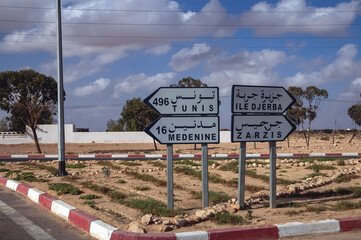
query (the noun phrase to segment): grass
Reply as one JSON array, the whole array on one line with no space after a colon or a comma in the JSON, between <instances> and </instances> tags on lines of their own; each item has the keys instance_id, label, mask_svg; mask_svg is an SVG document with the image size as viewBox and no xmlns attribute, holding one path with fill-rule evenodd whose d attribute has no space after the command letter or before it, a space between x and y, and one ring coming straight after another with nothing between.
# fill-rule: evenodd
<instances>
[{"instance_id":1,"label":"grass","mask_svg":"<svg viewBox=\"0 0 361 240\"><path fill-rule=\"evenodd\" d=\"M166 168L167 166L167 165L161 162L151 162L152 165L156 167L162 168Z\"/></svg>"},{"instance_id":2,"label":"grass","mask_svg":"<svg viewBox=\"0 0 361 240\"><path fill-rule=\"evenodd\" d=\"M137 209L141 211L143 215L146 214L151 214L156 215L162 217L173 217L182 213L181 212L180 210L172 210L168 209L166 205L163 203L154 199L148 198L146 199L135 199L127 201L124 202L125 205L132 208Z\"/></svg>"},{"instance_id":3,"label":"grass","mask_svg":"<svg viewBox=\"0 0 361 240\"><path fill-rule=\"evenodd\" d=\"M100 193L107 194L112 191L112 189L108 187L104 186L100 186L91 182L92 181L84 181L86 182L82 182L81 185L86 188L88 188L92 190Z\"/></svg>"},{"instance_id":4,"label":"grass","mask_svg":"<svg viewBox=\"0 0 361 240\"><path fill-rule=\"evenodd\" d=\"M200 180L202 180L202 172L198 171L197 171L186 166L182 166L184 167L177 167L173 170L177 173L183 173L183 174L192 176L196 177ZM208 180L211 182L216 183L227 184L225 185L229 184L227 181L219 177L218 175L214 174L210 174L208 176Z\"/></svg>"},{"instance_id":5,"label":"grass","mask_svg":"<svg viewBox=\"0 0 361 240\"><path fill-rule=\"evenodd\" d=\"M4 166L6 164L4 162L0 162L0 166Z\"/></svg>"},{"instance_id":6,"label":"grass","mask_svg":"<svg viewBox=\"0 0 361 240\"><path fill-rule=\"evenodd\" d=\"M340 176L339 176L334 180L336 183L349 182L353 179L361 178L359 176L355 175L342 175Z\"/></svg>"},{"instance_id":7,"label":"grass","mask_svg":"<svg viewBox=\"0 0 361 240\"><path fill-rule=\"evenodd\" d=\"M186 160L175 161L174 164L179 164L193 166L201 166L201 164L196 163L188 159L184 159Z\"/></svg>"},{"instance_id":8,"label":"grass","mask_svg":"<svg viewBox=\"0 0 361 240\"><path fill-rule=\"evenodd\" d=\"M106 167L113 169L119 170L122 168L118 166L113 164L114 163L112 163L108 161L98 161L97 164L101 166Z\"/></svg>"},{"instance_id":9,"label":"grass","mask_svg":"<svg viewBox=\"0 0 361 240\"><path fill-rule=\"evenodd\" d=\"M213 160L208 160L208 165L210 165L210 166L214 164L215 164L215 165L217 168L220 164L217 162Z\"/></svg>"},{"instance_id":10,"label":"grass","mask_svg":"<svg viewBox=\"0 0 361 240\"><path fill-rule=\"evenodd\" d=\"M56 184L51 184L49 187L50 190L52 190L56 191L58 195L68 194L75 195L79 195L84 192L80 190L80 189L69 184L61 183L54 183Z\"/></svg>"},{"instance_id":11,"label":"grass","mask_svg":"<svg viewBox=\"0 0 361 240\"><path fill-rule=\"evenodd\" d=\"M306 205L306 203L302 202L303 203L298 202L294 202L290 201L291 202L280 202L276 204L277 208L296 208L305 207Z\"/></svg>"},{"instance_id":12,"label":"grass","mask_svg":"<svg viewBox=\"0 0 361 240\"><path fill-rule=\"evenodd\" d=\"M81 196L80 199L90 200L97 199L101 198L101 196L90 194L86 194L88 195Z\"/></svg>"},{"instance_id":13,"label":"grass","mask_svg":"<svg viewBox=\"0 0 361 240\"><path fill-rule=\"evenodd\" d=\"M2 168L1 167L0 172L7 172L11 170L3 168Z\"/></svg>"},{"instance_id":14,"label":"grass","mask_svg":"<svg viewBox=\"0 0 361 240\"><path fill-rule=\"evenodd\" d=\"M311 159L306 156L302 156L297 162L297 163L306 162L313 163L314 161L315 160Z\"/></svg>"},{"instance_id":15,"label":"grass","mask_svg":"<svg viewBox=\"0 0 361 240\"><path fill-rule=\"evenodd\" d=\"M122 184L126 183L126 181L122 179L120 179L116 182Z\"/></svg>"},{"instance_id":16,"label":"grass","mask_svg":"<svg viewBox=\"0 0 361 240\"><path fill-rule=\"evenodd\" d=\"M303 211L302 210L298 211L294 210L290 210L283 213L288 216L293 216L301 214L299 213L303 213Z\"/></svg>"},{"instance_id":17,"label":"grass","mask_svg":"<svg viewBox=\"0 0 361 240\"><path fill-rule=\"evenodd\" d=\"M130 166L128 167L133 166L139 166L143 164L141 164L136 162L130 161L121 161L119 164L119 165Z\"/></svg>"},{"instance_id":18,"label":"grass","mask_svg":"<svg viewBox=\"0 0 361 240\"><path fill-rule=\"evenodd\" d=\"M244 221L242 217L242 216L235 215L228 213L230 212L227 212L223 213L219 213L215 214L215 215L212 220L217 224L220 225L228 224L233 225L241 225L245 222Z\"/></svg>"},{"instance_id":19,"label":"grass","mask_svg":"<svg viewBox=\"0 0 361 240\"><path fill-rule=\"evenodd\" d=\"M308 178L312 178L316 176L326 176L326 174L318 172L314 172L314 173L309 174L305 177L302 179L304 180Z\"/></svg>"},{"instance_id":20,"label":"grass","mask_svg":"<svg viewBox=\"0 0 361 240\"><path fill-rule=\"evenodd\" d=\"M307 206L306 209L306 211L310 212L314 212L318 214L324 211L325 211L329 209L325 206Z\"/></svg>"},{"instance_id":21,"label":"grass","mask_svg":"<svg viewBox=\"0 0 361 240\"><path fill-rule=\"evenodd\" d=\"M5 175L6 178L8 178L15 173L19 173L22 172L18 170L14 170L12 171L8 171Z\"/></svg>"},{"instance_id":22,"label":"grass","mask_svg":"<svg viewBox=\"0 0 361 240\"><path fill-rule=\"evenodd\" d=\"M316 160L320 162L331 161L335 161L338 159L334 158L330 158L324 157L326 158L319 158Z\"/></svg>"},{"instance_id":23,"label":"grass","mask_svg":"<svg viewBox=\"0 0 361 240\"><path fill-rule=\"evenodd\" d=\"M311 169L315 172L319 172L321 170L334 170L337 168L333 166L325 165L314 164L305 168L306 169Z\"/></svg>"},{"instance_id":24,"label":"grass","mask_svg":"<svg viewBox=\"0 0 361 240\"><path fill-rule=\"evenodd\" d=\"M35 164L34 166L39 169L43 169L47 171L53 175L56 175L58 173L58 169L52 166L49 166L41 164Z\"/></svg>"},{"instance_id":25,"label":"grass","mask_svg":"<svg viewBox=\"0 0 361 240\"><path fill-rule=\"evenodd\" d=\"M255 160L257 161L247 161L245 162L247 166L248 165L251 164L256 163L257 165L260 164L264 166L268 164L269 163L262 162ZM238 168L238 163L237 166Z\"/></svg>"},{"instance_id":26,"label":"grass","mask_svg":"<svg viewBox=\"0 0 361 240\"><path fill-rule=\"evenodd\" d=\"M15 180L21 181L22 180L30 182L47 182L50 180L47 180L40 178L39 179L35 177L34 173L32 172L24 172L22 173L15 178Z\"/></svg>"},{"instance_id":27,"label":"grass","mask_svg":"<svg viewBox=\"0 0 361 240\"><path fill-rule=\"evenodd\" d=\"M82 168L86 167L86 165L79 163L75 164L66 164L66 168L74 168L72 169Z\"/></svg>"},{"instance_id":28,"label":"grass","mask_svg":"<svg viewBox=\"0 0 361 240\"><path fill-rule=\"evenodd\" d=\"M117 201L121 203L122 203L122 202L127 196L127 195L119 191L114 190L107 193L109 194L107 194L112 200Z\"/></svg>"},{"instance_id":29,"label":"grass","mask_svg":"<svg viewBox=\"0 0 361 240\"><path fill-rule=\"evenodd\" d=\"M344 211L353 209L357 209L361 208L361 201L355 203L348 201L342 201L337 203L331 207L331 210L338 211Z\"/></svg>"},{"instance_id":30,"label":"grass","mask_svg":"<svg viewBox=\"0 0 361 240\"><path fill-rule=\"evenodd\" d=\"M233 161L231 162L230 162L220 167L219 170L226 171L231 171L235 173L238 173L238 161Z\"/></svg>"},{"instance_id":31,"label":"grass","mask_svg":"<svg viewBox=\"0 0 361 240\"><path fill-rule=\"evenodd\" d=\"M154 183L155 185L164 187L167 186L167 182L163 180L157 178L151 175L147 174L142 174L134 172L127 172L128 175L130 175L135 178L140 180Z\"/></svg>"},{"instance_id":32,"label":"grass","mask_svg":"<svg viewBox=\"0 0 361 240\"><path fill-rule=\"evenodd\" d=\"M337 159L337 165L340 166L345 166L346 164L345 160L343 159Z\"/></svg>"},{"instance_id":33,"label":"grass","mask_svg":"<svg viewBox=\"0 0 361 240\"><path fill-rule=\"evenodd\" d=\"M261 186L260 186L245 184L245 190L252 193L258 192L262 190L265 190L265 188Z\"/></svg>"},{"instance_id":34,"label":"grass","mask_svg":"<svg viewBox=\"0 0 361 240\"><path fill-rule=\"evenodd\" d=\"M299 194L301 193L295 194L291 194L293 195L289 197L308 198L320 198L338 196L350 195L352 194L357 197L361 196L361 187L349 187L345 188L336 188L335 190L331 189L332 190L326 190L321 192L315 191L308 191L310 192Z\"/></svg>"},{"instance_id":35,"label":"grass","mask_svg":"<svg viewBox=\"0 0 361 240\"><path fill-rule=\"evenodd\" d=\"M138 191L147 191L151 189L150 187L146 186L140 187L142 186L138 186L138 187L133 188Z\"/></svg>"},{"instance_id":36,"label":"grass","mask_svg":"<svg viewBox=\"0 0 361 240\"><path fill-rule=\"evenodd\" d=\"M209 191L209 202L216 204L224 202L228 202L226 201L231 200L231 197L225 193L221 192L219 192ZM202 192L200 191L201 192L192 191L192 198L197 199L202 199Z\"/></svg>"}]
</instances>

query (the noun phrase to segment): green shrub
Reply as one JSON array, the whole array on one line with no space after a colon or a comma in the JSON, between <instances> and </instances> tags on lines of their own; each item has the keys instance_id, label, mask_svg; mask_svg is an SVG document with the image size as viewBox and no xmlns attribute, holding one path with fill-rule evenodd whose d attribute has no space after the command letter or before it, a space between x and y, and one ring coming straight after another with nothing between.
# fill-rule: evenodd
<instances>
[{"instance_id":1,"label":"green shrub","mask_svg":"<svg viewBox=\"0 0 361 240\"><path fill-rule=\"evenodd\" d=\"M1 167L0 172L7 172L11 170L3 168L2 168Z\"/></svg>"},{"instance_id":2,"label":"green shrub","mask_svg":"<svg viewBox=\"0 0 361 240\"><path fill-rule=\"evenodd\" d=\"M159 201L149 198L147 199L134 199L127 201L123 203L129 207L140 210L143 214L151 214L156 215L162 217L173 217L182 213L178 210L172 210L168 209L166 205L163 203Z\"/></svg>"},{"instance_id":3,"label":"green shrub","mask_svg":"<svg viewBox=\"0 0 361 240\"><path fill-rule=\"evenodd\" d=\"M123 161L119 163L120 165L129 166L138 166L142 165L142 164L132 161Z\"/></svg>"},{"instance_id":4,"label":"green shrub","mask_svg":"<svg viewBox=\"0 0 361 240\"><path fill-rule=\"evenodd\" d=\"M356 175L342 175L340 176L339 176L334 180L336 183L349 182L353 179L356 179L360 177Z\"/></svg>"},{"instance_id":5,"label":"green shrub","mask_svg":"<svg viewBox=\"0 0 361 240\"><path fill-rule=\"evenodd\" d=\"M127 197L126 194L122 193L123 192L115 191L115 190L108 193L108 194L111 199L116 201L121 202Z\"/></svg>"},{"instance_id":6,"label":"green shrub","mask_svg":"<svg viewBox=\"0 0 361 240\"><path fill-rule=\"evenodd\" d=\"M291 202L280 202L276 204L277 206L277 208L289 208L291 207L296 208L305 207L306 205L306 203L295 202L289 201Z\"/></svg>"},{"instance_id":7,"label":"green shrub","mask_svg":"<svg viewBox=\"0 0 361 240\"><path fill-rule=\"evenodd\" d=\"M81 196L80 199L90 200L97 199L101 198L101 196L99 196L91 194L86 194L88 195Z\"/></svg>"},{"instance_id":8,"label":"green shrub","mask_svg":"<svg viewBox=\"0 0 361 240\"><path fill-rule=\"evenodd\" d=\"M342 202L337 202L332 208L332 210L337 211L343 211L348 210L361 208L361 201L356 203L353 203L349 201L340 201Z\"/></svg>"},{"instance_id":9,"label":"green shrub","mask_svg":"<svg viewBox=\"0 0 361 240\"><path fill-rule=\"evenodd\" d=\"M163 168L167 168L167 165L165 163L159 162L151 162L152 165L156 167Z\"/></svg>"},{"instance_id":10,"label":"green shrub","mask_svg":"<svg viewBox=\"0 0 361 240\"><path fill-rule=\"evenodd\" d=\"M150 190L150 187L146 186L140 186L133 188L138 191L146 191Z\"/></svg>"},{"instance_id":11,"label":"green shrub","mask_svg":"<svg viewBox=\"0 0 361 240\"><path fill-rule=\"evenodd\" d=\"M5 174L5 177L8 178L15 173L19 173L22 171L16 170L12 170L14 171L10 171Z\"/></svg>"},{"instance_id":12,"label":"green shrub","mask_svg":"<svg viewBox=\"0 0 361 240\"><path fill-rule=\"evenodd\" d=\"M315 172L320 172L320 170L334 170L337 168L333 166L325 165L314 164L305 168L307 169L311 169Z\"/></svg>"},{"instance_id":13,"label":"green shrub","mask_svg":"<svg viewBox=\"0 0 361 240\"><path fill-rule=\"evenodd\" d=\"M151 175L147 174L142 174L134 172L129 172L126 174L130 175L135 178L144 181L151 182L158 186L167 186L167 182L163 180L157 178Z\"/></svg>"},{"instance_id":14,"label":"green shrub","mask_svg":"<svg viewBox=\"0 0 361 240\"><path fill-rule=\"evenodd\" d=\"M126 181L122 179L119 179L117 182L121 184L127 183L126 182Z\"/></svg>"},{"instance_id":15,"label":"green shrub","mask_svg":"<svg viewBox=\"0 0 361 240\"><path fill-rule=\"evenodd\" d=\"M38 164L34 165L34 166L39 169L43 169L47 171L53 175L56 175L58 173L58 169L52 166L49 166L41 164Z\"/></svg>"},{"instance_id":16,"label":"green shrub","mask_svg":"<svg viewBox=\"0 0 361 240\"><path fill-rule=\"evenodd\" d=\"M105 167L103 167L102 170L102 172L105 178L108 178L110 176L110 172L109 168Z\"/></svg>"},{"instance_id":17,"label":"green shrub","mask_svg":"<svg viewBox=\"0 0 361 240\"><path fill-rule=\"evenodd\" d=\"M100 186L96 184L94 184L90 181L86 181L81 183L82 186L93 190L97 192L104 193L102 194L107 194L112 191L112 189L108 187L104 186Z\"/></svg>"},{"instance_id":18,"label":"green shrub","mask_svg":"<svg viewBox=\"0 0 361 240\"><path fill-rule=\"evenodd\" d=\"M66 168L82 168L86 167L86 165L79 163L75 164L66 164Z\"/></svg>"},{"instance_id":19,"label":"green shrub","mask_svg":"<svg viewBox=\"0 0 361 240\"><path fill-rule=\"evenodd\" d=\"M337 161L337 165L340 166L345 166L346 164L344 160L345 159L338 159Z\"/></svg>"},{"instance_id":20,"label":"green shrub","mask_svg":"<svg viewBox=\"0 0 361 240\"><path fill-rule=\"evenodd\" d=\"M0 162L0 166L4 166L6 164L4 162Z\"/></svg>"},{"instance_id":21,"label":"green shrub","mask_svg":"<svg viewBox=\"0 0 361 240\"><path fill-rule=\"evenodd\" d=\"M232 198L224 192L219 192L209 191L209 202L217 204L219 203L226 202ZM192 191L192 198L197 199L202 199L202 192L198 192Z\"/></svg>"},{"instance_id":22,"label":"green shrub","mask_svg":"<svg viewBox=\"0 0 361 240\"><path fill-rule=\"evenodd\" d=\"M328 210L327 209L327 207L323 206L307 206L306 209L306 211L310 212L314 212L318 214L321 212Z\"/></svg>"},{"instance_id":23,"label":"green shrub","mask_svg":"<svg viewBox=\"0 0 361 240\"><path fill-rule=\"evenodd\" d=\"M180 164L192 166L201 166L201 164L196 163L188 159L184 159L186 160L175 161L174 164Z\"/></svg>"},{"instance_id":24,"label":"green shrub","mask_svg":"<svg viewBox=\"0 0 361 240\"><path fill-rule=\"evenodd\" d=\"M218 213L213 217L213 221L217 222L215 223L221 225L225 224L238 225L242 225L244 221L242 217L243 216L233 215L228 212L224 212L226 213Z\"/></svg>"},{"instance_id":25,"label":"green shrub","mask_svg":"<svg viewBox=\"0 0 361 240\"><path fill-rule=\"evenodd\" d=\"M51 184L49 187L50 190L52 190L56 191L58 195L67 194L75 195L79 195L84 192L80 190L80 189L69 184L61 183L54 183L56 184Z\"/></svg>"}]
</instances>

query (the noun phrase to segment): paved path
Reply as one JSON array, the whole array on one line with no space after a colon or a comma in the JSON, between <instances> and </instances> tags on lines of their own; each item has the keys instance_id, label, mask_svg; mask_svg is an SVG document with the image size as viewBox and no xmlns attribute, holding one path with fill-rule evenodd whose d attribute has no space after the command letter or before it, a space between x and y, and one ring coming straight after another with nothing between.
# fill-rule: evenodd
<instances>
[{"instance_id":1,"label":"paved path","mask_svg":"<svg viewBox=\"0 0 361 240\"><path fill-rule=\"evenodd\" d=\"M1 187L0 192L0 239L15 240L59 240L72 239L77 240L94 239L88 233L84 232L68 223L52 213L34 203L30 200L8 189Z\"/></svg>"}]
</instances>

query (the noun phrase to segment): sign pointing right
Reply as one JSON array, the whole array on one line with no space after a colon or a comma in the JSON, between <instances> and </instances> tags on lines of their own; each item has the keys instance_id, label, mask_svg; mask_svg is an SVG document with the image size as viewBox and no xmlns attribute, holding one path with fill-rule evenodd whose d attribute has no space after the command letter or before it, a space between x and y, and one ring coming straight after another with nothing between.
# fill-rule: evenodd
<instances>
[{"instance_id":1,"label":"sign pointing right","mask_svg":"<svg viewBox=\"0 0 361 240\"><path fill-rule=\"evenodd\" d=\"M254 86L234 85L232 88L232 113L282 113L288 109L296 100L287 90L282 87L274 87Z\"/></svg>"},{"instance_id":2,"label":"sign pointing right","mask_svg":"<svg viewBox=\"0 0 361 240\"><path fill-rule=\"evenodd\" d=\"M282 141L297 128L286 118L282 115L232 115L232 125L231 138L232 142L251 142L274 141Z\"/></svg>"}]
</instances>

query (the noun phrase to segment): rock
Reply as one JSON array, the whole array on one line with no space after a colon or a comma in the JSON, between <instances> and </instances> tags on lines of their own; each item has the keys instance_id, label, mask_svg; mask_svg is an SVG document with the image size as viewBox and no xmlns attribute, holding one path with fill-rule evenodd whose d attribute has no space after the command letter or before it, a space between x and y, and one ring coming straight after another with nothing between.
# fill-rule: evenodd
<instances>
[{"instance_id":1,"label":"rock","mask_svg":"<svg viewBox=\"0 0 361 240\"><path fill-rule=\"evenodd\" d=\"M198 211L194 214L197 216L203 221L206 220L208 220L208 216L206 211L202 210Z\"/></svg>"},{"instance_id":2,"label":"rock","mask_svg":"<svg viewBox=\"0 0 361 240\"><path fill-rule=\"evenodd\" d=\"M177 219L175 220L174 221L174 225L176 225L178 227L183 227L188 224L188 221L185 219Z\"/></svg>"},{"instance_id":3,"label":"rock","mask_svg":"<svg viewBox=\"0 0 361 240\"><path fill-rule=\"evenodd\" d=\"M144 215L141 219L142 224L144 225L148 225L152 223L153 223L153 218L152 214L148 214Z\"/></svg>"},{"instance_id":4,"label":"rock","mask_svg":"<svg viewBox=\"0 0 361 240\"><path fill-rule=\"evenodd\" d=\"M164 220L163 223L165 225L171 225L172 223L168 220Z\"/></svg>"},{"instance_id":5,"label":"rock","mask_svg":"<svg viewBox=\"0 0 361 240\"><path fill-rule=\"evenodd\" d=\"M173 230L173 228L169 226L165 225L161 225L158 227L158 231L161 232L168 232Z\"/></svg>"},{"instance_id":6,"label":"rock","mask_svg":"<svg viewBox=\"0 0 361 240\"><path fill-rule=\"evenodd\" d=\"M253 163L252 166L253 167L257 167L257 163Z\"/></svg>"},{"instance_id":7,"label":"rock","mask_svg":"<svg viewBox=\"0 0 361 240\"><path fill-rule=\"evenodd\" d=\"M189 217L187 217L193 220L194 222L195 223L199 223L201 221L200 217L197 216L197 215L193 215ZM193 221L188 221L191 222Z\"/></svg>"},{"instance_id":8,"label":"rock","mask_svg":"<svg viewBox=\"0 0 361 240\"><path fill-rule=\"evenodd\" d=\"M217 166L214 162L211 167L213 169L215 169Z\"/></svg>"},{"instance_id":9,"label":"rock","mask_svg":"<svg viewBox=\"0 0 361 240\"><path fill-rule=\"evenodd\" d=\"M133 222L132 222L129 227L128 230L129 232L140 233L146 233L146 231L137 224L139 223Z\"/></svg>"}]
</instances>

